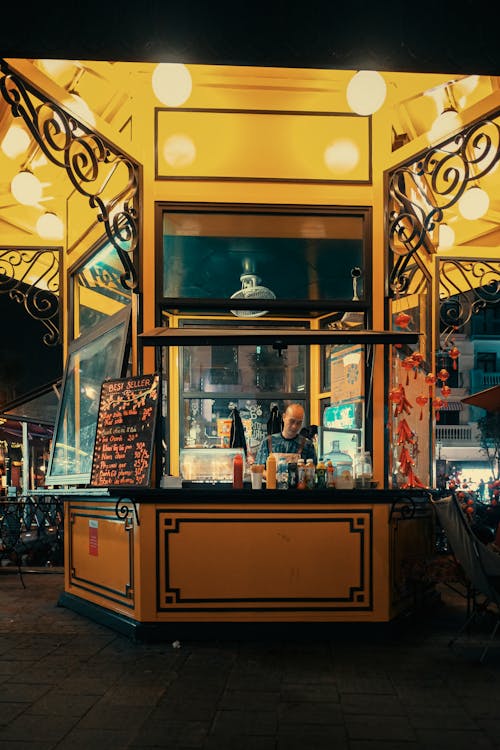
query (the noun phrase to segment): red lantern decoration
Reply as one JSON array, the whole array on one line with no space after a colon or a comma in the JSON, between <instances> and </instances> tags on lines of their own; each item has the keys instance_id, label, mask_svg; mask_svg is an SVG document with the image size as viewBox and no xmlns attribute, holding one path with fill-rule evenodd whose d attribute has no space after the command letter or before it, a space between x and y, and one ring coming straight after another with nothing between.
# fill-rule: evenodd
<instances>
[{"instance_id":1,"label":"red lantern decoration","mask_svg":"<svg viewBox=\"0 0 500 750\"><path fill-rule=\"evenodd\" d=\"M449 376L449 374L447 370L443 368L437 373L437 377L443 384L448 380Z\"/></svg>"},{"instance_id":2,"label":"red lantern decoration","mask_svg":"<svg viewBox=\"0 0 500 750\"><path fill-rule=\"evenodd\" d=\"M414 352L412 356L414 361L414 379L418 378L417 377L417 370L419 366L420 366L424 359L423 355L419 352Z\"/></svg>"},{"instance_id":3,"label":"red lantern decoration","mask_svg":"<svg viewBox=\"0 0 500 750\"><path fill-rule=\"evenodd\" d=\"M420 412L419 420L422 420L423 416L423 406L425 406L428 401L428 397L423 395L418 395L416 398L416 403L421 407Z\"/></svg>"},{"instance_id":4,"label":"red lantern decoration","mask_svg":"<svg viewBox=\"0 0 500 750\"><path fill-rule=\"evenodd\" d=\"M432 398L432 386L435 384L436 380L436 376L432 373L428 373L425 378L425 382L429 385L429 398Z\"/></svg>"},{"instance_id":5,"label":"red lantern decoration","mask_svg":"<svg viewBox=\"0 0 500 750\"><path fill-rule=\"evenodd\" d=\"M444 384L443 384L441 388L441 394L443 398L448 398L451 393L451 389L448 385Z\"/></svg>"},{"instance_id":6,"label":"red lantern decoration","mask_svg":"<svg viewBox=\"0 0 500 750\"><path fill-rule=\"evenodd\" d=\"M435 397L433 400L433 407L435 411L436 418L436 422L440 420L439 410L441 409L444 404L443 400L439 397Z\"/></svg>"},{"instance_id":7,"label":"red lantern decoration","mask_svg":"<svg viewBox=\"0 0 500 750\"><path fill-rule=\"evenodd\" d=\"M401 312L396 315L394 320L395 324L399 327L405 329L407 328L412 320L411 316L405 312Z\"/></svg>"},{"instance_id":8,"label":"red lantern decoration","mask_svg":"<svg viewBox=\"0 0 500 750\"><path fill-rule=\"evenodd\" d=\"M407 371L406 384L407 386L409 383L409 372L414 368L415 364L414 358L413 355L408 355L410 356L405 357L402 362L401 364L403 368Z\"/></svg>"},{"instance_id":9,"label":"red lantern decoration","mask_svg":"<svg viewBox=\"0 0 500 750\"><path fill-rule=\"evenodd\" d=\"M456 346L453 346L448 353L450 358L453 360L453 369L456 370L457 368L457 360L460 355L460 352Z\"/></svg>"}]
</instances>

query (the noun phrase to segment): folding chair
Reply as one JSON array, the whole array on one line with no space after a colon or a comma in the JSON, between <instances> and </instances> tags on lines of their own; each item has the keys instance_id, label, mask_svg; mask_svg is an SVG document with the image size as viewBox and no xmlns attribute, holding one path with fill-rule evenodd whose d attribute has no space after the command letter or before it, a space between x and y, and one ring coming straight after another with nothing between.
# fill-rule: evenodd
<instances>
[{"instance_id":1,"label":"folding chair","mask_svg":"<svg viewBox=\"0 0 500 750\"><path fill-rule=\"evenodd\" d=\"M468 520L456 496L452 493L448 497L437 499L430 498L439 522L446 534L450 548L470 582L473 594L472 599L472 610L457 633L450 641L448 645L452 646L463 632L467 630L480 613L484 614L487 610L495 614L495 622L493 630L482 651L479 661L483 662L500 626L500 555L481 542L475 535L471 528Z\"/></svg>"}]
</instances>

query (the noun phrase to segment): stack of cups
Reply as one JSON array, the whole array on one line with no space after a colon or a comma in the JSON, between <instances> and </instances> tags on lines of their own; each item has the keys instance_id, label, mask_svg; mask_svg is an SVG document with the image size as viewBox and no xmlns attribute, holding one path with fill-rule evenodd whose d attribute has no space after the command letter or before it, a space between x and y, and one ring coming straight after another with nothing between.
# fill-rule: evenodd
<instances>
[{"instance_id":1,"label":"stack of cups","mask_svg":"<svg viewBox=\"0 0 500 750\"><path fill-rule=\"evenodd\" d=\"M263 474L264 468L263 464L254 464L250 466L251 470L251 483L252 489L262 489Z\"/></svg>"}]
</instances>

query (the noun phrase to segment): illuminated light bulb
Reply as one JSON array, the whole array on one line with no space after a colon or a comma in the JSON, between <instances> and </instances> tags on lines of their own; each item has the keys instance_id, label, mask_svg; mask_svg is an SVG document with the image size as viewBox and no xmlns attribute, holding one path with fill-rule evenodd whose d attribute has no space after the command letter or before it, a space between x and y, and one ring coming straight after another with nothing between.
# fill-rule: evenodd
<instances>
[{"instance_id":1,"label":"illuminated light bulb","mask_svg":"<svg viewBox=\"0 0 500 750\"><path fill-rule=\"evenodd\" d=\"M451 247L455 244L455 233L453 229L445 223L440 223L438 231L438 249L447 249Z\"/></svg>"},{"instance_id":2,"label":"illuminated light bulb","mask_svg":"<svg viewBox=\"0 0 500 750\"><path fill-rule=\"evenodd\" d=\"M383 104L386 98L387 88L384 78L377 71L371 71L363 70L357 72L352 78L348 84L346 94L348 103L351 110L360 115L366 116L375 113Z\"/></svg>"},{"instance_id":3,"label":"illuminated light bulb","mask_svg":"<svg viewBox=\"0 0 500 750\"><path fill-rule=\"evenodd\" d=\"M338 139L327 146L324 152L324 160L326 165L331 172L342 174L348 173L354 169L359 162L360 156L358 147L351 139Z\"/></svg>"},{"instance_id":4,"label":"illuminated light bulb","mask_svg":"<svg viewBox=\"0 0 500 750\"><path fill-rule=\"evenodd\" d=\"M436 119L433 123L428 133L428 140L432 142L442 138L462 128L462 121L460 116L454 108L451 107L444 110Z\"/></svg>"},{"instance_id":5,"label":"illuminated light bulb","mask_svg":"<svg viewBox=\"0 0 500 750\"><path fill-rule=\"evenodd\" d=\"M193 163L196 157L196 147L192 140L189 136L182 134L174 134L166 139L163 148L163 156L166 162L172 167L177 168L186 167Z\"/></svg>"},{"instance_id":6,"label":"illuminated light bulb","mask_svg":"<svg viewBox=\"0 0 500 750\"><path fill-rule=\"evenodd\" d=\"M7 132L1 144L1 148L5 155L10 158L14 158L24 153L28 148L30 144L30 137L23 128L18 125L12 125Z\"/></svg>"},{"instance_id":7,"label":"illuminated light bulb","mask_svg":"<svg viewBox=\"0 0 500 750\"><path fill-rule=\"evenodd\" d=\"M75 61L62 60L54 59L40 59L38 62L39 66L49 75L52 77L56 77L74 68Z\"/></svg>"},{"instance_id":8,"label":"illuminated light bulb","mask_svg":"<svg viewBox=\"0 0 500 750\"><path fill-rule=\"evenodd\" d=\"M39 203L42 197L43 187L39 179L31 172L27 170L22 170L12 179L10 188L13 196L18 202L24 205L29 205L33 206Z\"/></svg>"},{"instance_id":9,"label":"illuminated light bulb","mask_svg":"<svg viewBox=\"0 0 500 750\"><path fill-rule=\"evenodd\" d=\"M70 96L63 101L63 105L68 108L73 115L79 120L83 120L88 125L94 127L96 123L95 116L93 112L83 98L77 94L71 92Z\"/></svg>"},{"instance_id":10,"label":"illuminated light bulb","mask_svg":"<svg viewBox=\"0 0 500 750\"><path fill-rule=\"evenodd\" d=\"M64 228L62 220L57 215L52 212L46 212L37 219L36 230L40 237L48 239L62 239L64 235Z\"/></svg>"},{"instance_id":11,"label":"illuminated light bulb","mask_svg":"<svg viewBox=\"0 0 500 750\"><path fill-rule=\"evenodd\" d=\"M192 87L192 81L190 72L185 65L176 63L160 63L155 67L152 77L152 87L155 95L161 103L167 106L176 107L184 104L191 95Z\"/></svg>"},{"instance_id":12,"label":"illuminated light bulb","mask_svg":"<svg viewBox=\"0 0 500 750\"><path fill-rule=\"evenodd\" d=\"M464 219L475 220L483 217L488 210L490 201L488 193L478 186L472 186L466 190L459 200L458 205L459 210Z\"/></svg>"}]
</instances>

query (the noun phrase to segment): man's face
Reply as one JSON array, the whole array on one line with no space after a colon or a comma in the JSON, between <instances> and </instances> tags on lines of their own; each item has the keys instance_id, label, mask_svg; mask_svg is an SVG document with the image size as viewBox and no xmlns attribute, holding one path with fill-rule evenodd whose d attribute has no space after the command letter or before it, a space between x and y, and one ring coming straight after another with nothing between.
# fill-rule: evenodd
<instances>
[{"instance_id":1,"label":"man's face","mask_svg":"<svg viewBox=\"0 0 500 750\"><path fill-rule=\"evenodd\" d=\"M302 427L304 419L304 411L299 407L293 407L287 410L283 418L283 436L288 439L296 437Z\"/></svg>"}]
</instances>

